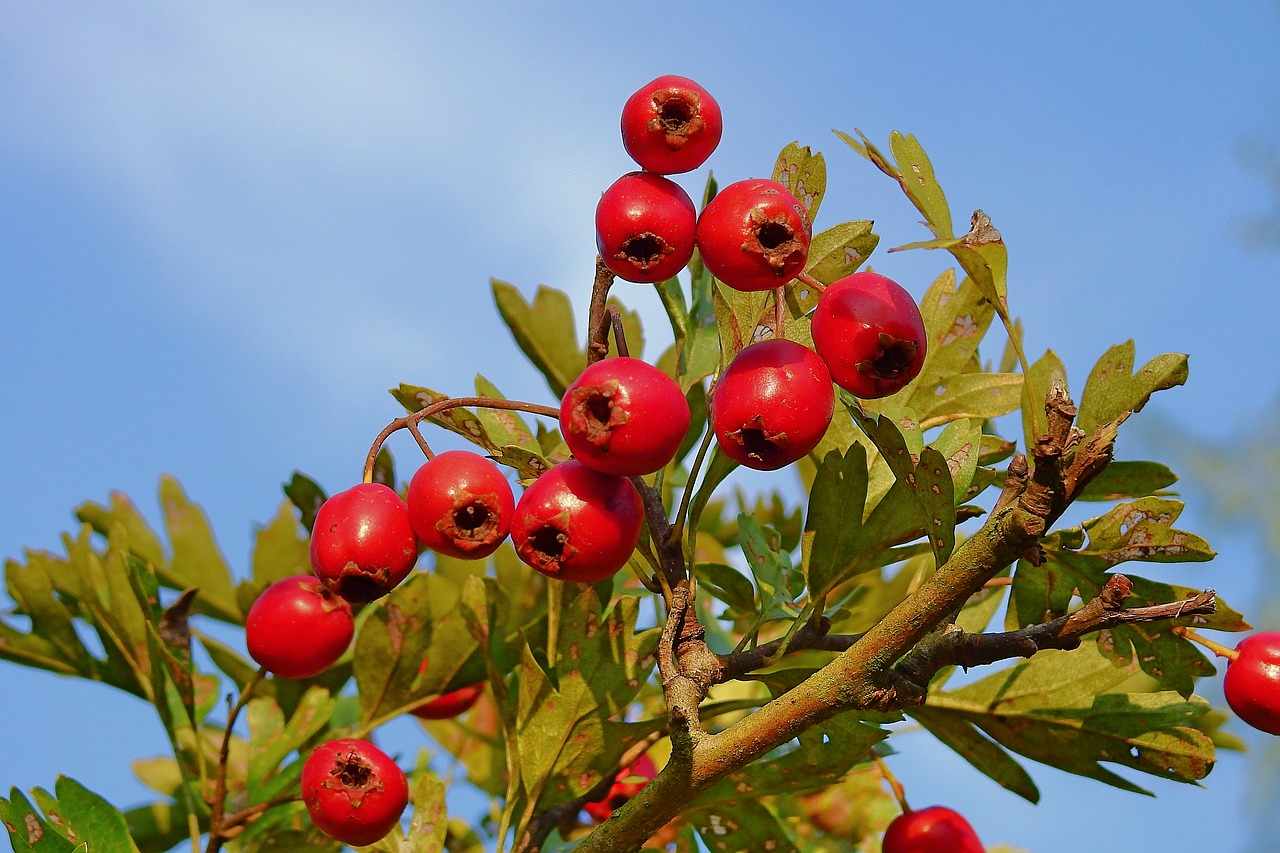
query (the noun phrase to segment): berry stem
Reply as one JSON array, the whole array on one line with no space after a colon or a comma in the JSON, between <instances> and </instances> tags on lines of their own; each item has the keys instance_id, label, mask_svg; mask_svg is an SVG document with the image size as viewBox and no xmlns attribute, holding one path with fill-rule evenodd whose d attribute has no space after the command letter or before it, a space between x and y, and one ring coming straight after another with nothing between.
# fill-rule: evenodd
<instances>
[{"instance_id":1,"label":"berry stem","mask_svg":"<svg viewBox=\"0 0 1280 853\"><path fill-rule=\"evenodd\" d=\"M215 782L215 790L211 810L209 842L205 853L218 853L226 839L224 831L228 828L224 819L227 788L227 777L230 743L235 722L256 688L265 677L267 672L265 667L260 667L255 674L240 691L238 699L232 705L228 695L229 711L220 747L218 770Z\"/></svg>"},{"instance_id":2,"label":"berry stem","mask_svg":"<svg viewBox=\"0 0 1280 853\"><path fill-rule=\"evenodd\" d=\"M614 280L614 275L604 263L602 258L597 254L588 320L587 361L589 365L607 356L609 322L607 312L607 303L609 290Z\"/></svg>"},{"instance_id":3,"label":"berry stem","mask_svg":"<svg viewBox=\"0 0 1280 853\"><path fill-rule=\"evenodd\" d=\"M629 357L629 349L623 324L621 315L618 309L614 307L608 307L607 312L619 357Z\"/></svg>"},{"instance_id":4,"label":"berry stem","mask_svg":"<svg viewBox=\"0 0 1280 853\"><path fill-rule=\"evenodd\" d=\"M873 759L881 776L890 789L894 797L898 803L903 813L907 813L911 811L905 796L905 789L901 782L890 770L880 755L872 750Z\"/></svg>"},{"instance_id":5,"label":"berry stem","mask_svg":"<svg viewBox=\"0 0 1280 853\"><path fill-rule=\"evenodd\" d=\"M1217 656L1234 662L1240 656L1238 651L1208 638L1189 628L1182 626L1175 626L1170 630L1175 634L1200 645L1207 649Z\"/></svg>"},{"instance_id":6,"label":"berry stem","mask_svg":"<svg viewBox=\"0 0 1280 853\"><path fill-rule=\"evenodd\" d=\"M824 292L827 286L806 272L802 272L797 275L797 279L810 288L820 293Z\"/></svg>"},{"instance_id":7,"label":"berry stem","mask_svg":"<svg viewBox=\"0 0 1280 853\"><path fill-rule=\"evenodd\" d=\"M988 589L1011 586L1014 578L1006 576L993 578L984 583L983 588Z\"/></svg>"},{"instance_id":8,"label":"berry stem","mask_svg":"<svg viewBox=\"0 0 1280 853\"><path fill-rule=\"evenodd\" d=\"M780 286L773 291L774 311L774 339L781 339L786 337L785 328L786 311L785 310L785 286Z\"/></svg>"},{"instance_id":9,"label":"berry stem","mask_svg":"<svg viewBox=\"0 0 1280 853\"><path fill-rule=\"evenodd\" d=\"M689 472L683 494L671 528L668 534L668 542L673 544L679 541L683 534L689 511L692 496L694 492L697 478L714 435L709 422Z\"/></svg>"},{"instance_id":10,"label":"berry stem","mask_svg":"<svg viewBox=\"0 0 1280 853\"><path fill-rule=\"evenodd\" d=\"M367 484L373 481L373 469L378 453L387 438L400 429L410 429L428 459L434 456L424 437L415 428L420 421L453 408L469 406L510 411L521 411L553 418L559 418L559 409L534 403L484 397L458 397L436 401L415 412L391 421L375 438L365 459L362 481Z\"/></svg>"}]
</instances>

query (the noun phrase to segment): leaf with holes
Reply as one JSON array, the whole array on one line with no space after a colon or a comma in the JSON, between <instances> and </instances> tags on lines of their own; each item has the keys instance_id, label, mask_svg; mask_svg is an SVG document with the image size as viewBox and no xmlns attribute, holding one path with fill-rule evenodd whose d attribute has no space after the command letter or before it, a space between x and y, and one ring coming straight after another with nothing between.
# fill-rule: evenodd
<instances>
[{"instance_id":1,"label":"leaf with holes","mask_svg":"<svg viewBox=\"0 0 1280 853\"><path fill-rule=\"evenodd\" d=\"M805 223L811 228L825 192L827 179L825 159L821 153L815 153L807 146L802 146L797 142L791 142L778 154L772 174L772 180L784 185L798 201L805 212Z\"/></svg>"},{"instance_id":2,"label":"leaf with holes","mask_svg":"<svg viewBox=\"0 0 1280 853\"><path fill-rule=\"evenodd\" d=\"M1087 380L1080 404L1077 426L1088 434L1110 421L1127 413L1140 411L1155 392L1184 384L1188 377L1188 356L1178 353L1168 353L1154 357L1134 375L1135 348L1133 340L1111 347L1096 363Z\"/></svg>"}]
</instances>

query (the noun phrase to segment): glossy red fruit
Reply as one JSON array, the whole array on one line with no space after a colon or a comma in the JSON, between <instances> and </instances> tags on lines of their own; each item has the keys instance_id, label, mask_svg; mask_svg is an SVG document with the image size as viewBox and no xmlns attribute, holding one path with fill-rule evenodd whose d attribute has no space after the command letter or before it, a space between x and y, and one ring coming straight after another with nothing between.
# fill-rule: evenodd
<instances>
[{"instance_id":1,"label":"glossy red fruit","mask_svg":"<svg viewBox=\"0 0 1280 853\"><path fill-rule=\"evenodd\" d=\"M816 350L826 363L835 382L859 398L872 399L892 395L908 384L921 372L927 349L927 335L919 309L909 294L893 280L873 272L858 272L834 282L823 293L813 315L812 332Z\"/></svg>"},{"instance_id":2,"label":"glossy red fruit","mask_svg":"<svg viewBox=\"0 0 1280 853\"><path fill-rule=\"evenodd\" d=\"M629 481L617 476L596 472L574 459L554 466L527 488L517 505L511 533L517 553L522 560L536 570L552 578L593 584L609 577L625 565L637 544L643 518L643 508L639 494Z\"/></svg>"},{"instance_id":3,"label":"glossy red fruit","mask_svg":"<svg viewBox=\"0 0 1280 853\"><path fill-rule=\"evenodd\" d=\"M1240 718L1255 728L1274 735L1280 735L1280 632L1260 632L1246 638L1236 646L1238 657L1228 665L1223 688L1229 705Z\"/></svg>"},{"instance_id":4,"label":"glossy red fruit","mask_svg":"<svg viewBox=\"0 0 1280 853\"><path fill-rule=\"evenodd\" d=\"M316 748L307 759L301 774L301 794L314 825L332 838L354 846L370 845L384 837L398 821L408 801L408 788L405 776L393 760L367 740L341 739L327 742Z\"/></svg>"},{"instance_id":5,"label":"glossy red fruit","mask_svg":"<svg viewBox=\"0 0 1280 853\"><path fill-rule=\"evenodd\" d=\"M478 683L445 693L424 703L411 711L413 715L426 719L438 720L454 718L468 710L477 702L483 691L484 683Z\"/></svg>"},{"instance_id":6,"label":"glossy red fruit","mask_svg":"<svg viewBox=\"0 0 1280 853\"><path fill-rule=\"evenodd\" d=\"M814 448L824 435L833 416L834 392L828 370L816 353L797 343L783 339L773 339L750 345L737 355L714 387L710 407L711 420L721 452L747 467L763 470L773 470L794 462Z\"/></svg>"},{"instance_id":7,"label":"glossy red fruit","mask_svg":"<svg viewBox=\"0 0 1280 853\"><path fill-rule=\"evenodd\" d=\"M677 383L658 369L637 358L617 357L602 360L588 366L565 392L560 409L561 432L570 450L579 461L596 471L624 476L647 474L662 468L672 459L688 429L691 416L689 406Z\"/></svg>"},{"instance_id":8,"label":"glossy red fruit","mask_svg":"<svg viewBox=\"0 0 1280 853\"><path fill-rule=\"evenodd\" d=\"M614 781L605 797L598 801L585 803L584 808L596 823L601 823L608 819L614 810L620 807L637 794L653 779L657 776L657 769L652 759L647 755L643 755L630 766L619 771L615 776Z\"/></svg>"},{"instance_id":9,"label":"glossy red fruit","mask_svg":"<svg viewBox=\"0 0 1280 853\"><path fill-rule=\"evenodd\" d=\"M418 469L410 483L407 500L408 511L414 533L421 544L441 554L464 559L480 559L493 553L507 536L515 502L509 483L494 463L478 454L465 451L448 451L437 455Z\"/></svg>"},{"instance_id":10,"label":"glossy red fruit","mask_svg":"<svg viewBox=\"0 0 1280 853\"><path fill-rule=\"evenodd\" d=\"M663 281L676 275L689 261L693 251L696 231L696 213L692 202L682 188L666 178L643 172L633 172L622 176L603 193L596 209L595 219L597 247L603 261L614 274L628 281L645 283Z\"/></svg>"},{"instance_id":11,"label":"glossy red fruit","mask_svg":"<svg viewBox=\"0 0 1280 853\"><path fill-rule=\"evenodd\" d=\"M336 494L324 502L317 514L313 528L310 549L312 567L316 574L346 599L355 602L368 602L385 595L405 578L416 562L417 548L407 506L395 491L383 484L365 483Z\"/></svg>"},{"instance_id":12,"label":"glossy red fruit","mask_svg":"<svg viewBox=\"0 0 1280 853\"><path fill-rule=\"evenodd\" d=\"M702 212L697 225L697 244L706 267L729 287L741 291L771 290L790 281L805 268L810 240L810 235L803 208L784 186L771 180L751 179L732 184L721 190Z\"/></svg>"},{"instance_id":13,"label":"glossy red fruit","mask_svg":"<svg viewBox=\"0 0 1280 853\"><path fill-rule=\"evenodd\" d=\"M622 112L621 127L623 143L629 155L645 170L661 174L671 174L692 171L702 165L716 148L721 138L723 128L721 111L715 99L695 81L675 75L666 75L657 78L639 89L626 101Z\"/></svg>"},{"instance_id":14,"label":"glossy red fruit","mask_svg":"<svg viewBox=\"0 0 1280 853\"><path fill-rule=\"evenodd\" d=\"M882 847L883 853L985 853L985 848L970 824L956 811L940 806L933 806L924 809L905 812L892 821L885 834Z\"/></svg>"},{"instance_id":15,"label":"glossy red fruit","mask_svg":"<svg viewBox=\"0 0 1280 853\"><path fill-rule=\"evenodd\" d=\"M351 607L346 601L331 591L317 578L306 574L283 579L266 588L253 603L246 618L246 641L251 658L276 676L294 679L308 678L328 668L342 656L352 639L354 628Z\"/></svg>"}]
</instances>

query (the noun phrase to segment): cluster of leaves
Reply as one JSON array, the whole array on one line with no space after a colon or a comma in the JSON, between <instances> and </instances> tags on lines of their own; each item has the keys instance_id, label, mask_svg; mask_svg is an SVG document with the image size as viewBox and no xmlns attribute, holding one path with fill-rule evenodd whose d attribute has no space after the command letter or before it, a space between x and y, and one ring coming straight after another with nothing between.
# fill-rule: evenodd
<instances>
[{"instance_id":1,"label":"cluster of leaves","mask_svg":"<svg viewBox=\"0 0 1280 853\"><path fill-rule=\"evenodd\" d=\"M998 231L981 211L959 236L930 162L914 137L894 133L886 155L864 138L840 137L901 186L934 237L906 247L948 251L960 269L939 274L920 302L930 344L917 380L892 398L866 402L843 396L824 441L796 467L800 483L753 495L713 496L736 464L712 449L699 483L691 480L714 376L746 345L779 332L765 294L735 292L714 279L695 255L685 281L656 284L674 340L655 360L686 392L694 419L673 463L653 477L669 509L692 492L684 546L699 584L698 612L716 651L742 650L793 633L811 617L826 616L834 633L858 633L873 625L946 560L1007 475L999 466L1046 428L1043 401L1053 382L1067 384L1066 369L1051 350L1029 365L1006 296L1007 253ZM414 824L373 847L387 852L480 851L484 838L518 836L536 814L581 797L617 769L620 756L644 741L661 757L667 717L653 671L658 635L645 589L629 571L595 587L549 584L504 549L478 564L441 558L359 614L353 648L333 669L306 681L265 680L248 705L248 738L231 740L228 811L263 810L231 844L238 851L336 849L308 827L301 805L290 801L307 748L323 739L369 732L435 694L485 679L492 689L464 719L422 723L471 784L494 799L493 812L472 830L444 815L443 786L422 759L412 776ZM297 473L276 516L257 532L249 578L236 584L202 513L171 479L161 482L162 539L122 495L75 511L83 526L64 540L64 556L34 551L6 564L6 588L28 630L0 620L0 656L18 663L110 684L154 703L173 745L173 756L138 761L134 770L162 799L122 814L69 779L28 798L16 788L0 806L17 850L102 849L164 850L204 827L222 727L212 719L225 684L244 689L256 670L224 637L267 583L307 570L307 533L325 492ZM1038 789L1015 754L1133 791L1143 790L1104 763L1191 783L1209 773L1215 746L1236 746L1193 685L1214 667L1170 628L1174 623L1114 628L1073 652L1050 652L952 690L945 670L910 717L1000 785L1034 802ZM699 793L670 830L677 849L692 851L694 833L713 850L871 851L895 807L868 766L902 715L842 713ZM1200 537L1173 528L1182 505L1167 492L1176 476L1157 462L1119 461L1107 468L1080 498L1111 505L1097 517L1045 537L1043 559L1017 563L1010 586L974 595L956 619L969 632L986 629L1007 601L1004 623L1014 629L1051 619L1099 591L1119 563L1208 560L1214 553ZM568 295L544 286L528 301L511 284L493 281L493 298L516 343L558 397L586 363ZM1186 381L1186 356L1160 355L1136 371L1132 341L1105 352L1084 386L1077 425L1089 437L1142 408L1153 393ZM510 412L454 408L432 419L530 480L569 454L557 431ZM702 720L713 731L791 688L831 660L832 652L802 651L711 691ZM880 243L870 220L852 220L817 230L806 272L827 283L859 269ZM772 176L788 185L815 222L827 186L824 157L792 143L779 156ZM783 335L810 345L809 316L818 294L798 280L787 286ZM1135 605L1178 600L1187 590L1133 575ZM391 393L410 412L444 397L440 391L403 383ZM998 317L1007 341L995 366L982 361L979 346ZM619 305L633 356L642 354L646 338L637 315ZM1221 604L1211 628L1247 629L1238 613ZM1014 440L998 435L998 420L1019 411L1024 428ZM396 485L395 465L385 453L375 469L378 481ZM553 832L544 849L571 846L575 831ZM476 376L477 394L501 397L492 381ZM197 642L216 671L202 672L194 661ZM208 632L191 628L190 615L204 616ZM648 573L641 545L635 574ZM703 205L717 192L709 178Z\"/></svg>"}]
</instances>

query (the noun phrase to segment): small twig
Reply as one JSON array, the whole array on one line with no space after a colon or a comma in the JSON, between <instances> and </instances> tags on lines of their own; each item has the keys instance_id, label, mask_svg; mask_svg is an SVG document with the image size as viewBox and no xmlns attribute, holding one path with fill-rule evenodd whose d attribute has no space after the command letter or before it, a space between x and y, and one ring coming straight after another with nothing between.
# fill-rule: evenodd
<instances>
[{"instance_id":1,"label":"small twig","mask_svg":"<svg viewBox=\"0 0 1280 853\"><path fill-rule=\"evenodd\" d=\"M608 337L609 323L606 310L609 290L614 280L614 275L597 255L588 319L587 363L590 364L608 356Z\"/></svg>"},{"instance_id":2,"label":"small twig","mask_svg":"<svg viewBox=\"0 0 1280 853\"><path fill-rule=\"evenodd\" d=\"M1012 585L1013 581L1012 577L1005 576L993 578L985 582L983 586L985 589L989 589L1007 587Z\"/></svg>"},{"instance_id":3,"label":"small twig","mask_svg":"<svg viewBox=\"0 0 1280 853\"><path fill-rule=\"evenodd\" d=\"M422 451L425 457L429 460L433 459L435 455L424 436L422 434L417 423L412 421L406 421L406 428L410 433Z\"/></svg>"},{"instance_id":4,"label":"small twig","mask_svg":"<svg viewBox=\"0 0 1280 853\"><path fill-rule=\"evenodd\" d=\"M683 535L692 497L695 491L696 480L704 461L714 436L714 432L708 420L704 435L700 443L689 472L679 506L669 532L667 542L677 544Z\"/></svg>"},{"instance_id":5,"label":"small twig","mask_svg":"<svg viewBox=\"0 0 1280 853\"><path fill-rule=\"evenodd\" d=\"M774 339L782 339L786 337L785 328L786 309L785 308L785 286L780 286L774 290L773 296L774 304Z\"/></svg>"},{"instance_id":6,"label":"small twig","mask_svg":"<svg viewBox=\"0 0 1280 853\"><path fill-rule=\"evenodd\" d=\"M806 272L800 272L796 278L807 286L821 293L825 291L827 286Z\"/></svg>"},{"instance_id":7,"label":"small twig","mask_svg":"<svg viewBox=\"0 0 1280 853\"><path fill-rule=\"evenodd\" d=\"M1182 626L1174 626L1172 632L1207 649L1217 656L1234 662L1239 656L1238 651L1208 638L1189 628Z\"/></svg>"},{"instance_id":8,"label":"small twig","mask_svg":"<svg viewBox=\"0 0 1280 853\"><path fill-rule=\"evenodd\" d=\"M719 656L720 671L717 677L717 683L736 679L770 664L783 653L785 638L780 638L754 647ZM841 652L853 646L862 635L829 635L830 622L824 616L815 621L808 621L792 636L790 644L785 646L787 652L814 650Z\"/></svg>"},{"instance_id":9,"label":"small twig","mask_svg":"<svg viewBox=\"0 0 1280 853\"><path fill-rule=\"evenodd\" d=\"M526 402L484 397L459 397L438 400L414 412L391 421L375 438L366 457L362 480L365 484L372 482L374 465L378 454L385 440L398 430L407 428L435 415L453 408L470 406L511 411L521 411L553 418L559 418L559 408ZM424 438L415 432L415 439L429 459L433 455Z\"/></svg>"},{"instance_id":10,"label":"small twig","mask_svg":"<svg viewBox=\"0 0 1280 853\"><path fill-rule=\"evenodd\" d=\"M902 812L907 813L911 811L905 796L905 789L901 782L890 770L880 755L873 750L871 754L881 776L890 789Z\"/></svg>"},{"instance_id":11,"label":"small twig","mask_svg":"<svg viewBox=\"0 0 1280 853\"><path fill-rule=\"evenodd\" d=\"M267 674L266 667L260 667L252 678L240 691L238 699L232 704L228 695L228 717L220 746L218 770L215 782L214 798L211 805L210 838L206 853L215 853L221 848L225 838L223 834L224 826L225 803L227 791L227 776L230 746L234 726L238 716L250 699L254 690Z\"/></svg>"},{"instance_id":12,"label":"small twig","mask_svg":"<svg viewBox=\"0 0 1280 853\"><path fill-rule=\"evenodd\" d=\"M611 327L616 348L619 356L625 357L629 357L629 349L621 314L616 307L608 307L607 312Z\"/></svg>"}]
</instances>

